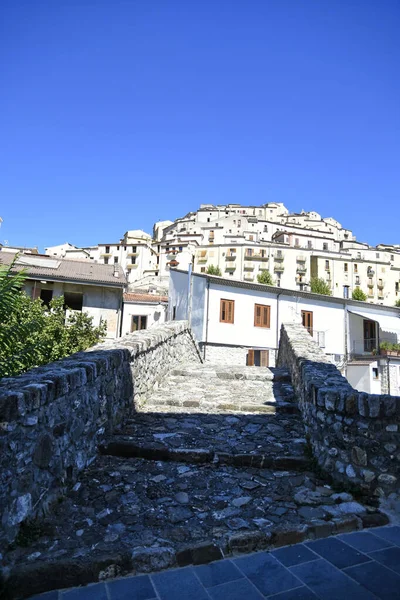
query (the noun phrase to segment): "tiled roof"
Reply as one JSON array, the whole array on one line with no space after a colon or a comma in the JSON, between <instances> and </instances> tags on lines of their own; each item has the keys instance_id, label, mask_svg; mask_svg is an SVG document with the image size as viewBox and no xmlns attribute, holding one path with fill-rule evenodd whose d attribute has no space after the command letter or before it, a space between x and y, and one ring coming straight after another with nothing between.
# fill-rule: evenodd
<instances>
[{"instance_id":1,"label":"tiled roof","mask_svg":"<svg viewBox=\"0 0 400 600\"><path fill-rule=\"evenodd\" d=\"M154 294L149 294L129 293L125 293L123 297L124 302L149 302L153 303L168 302L168 296L162 296Z\"/></svg>"},{"instance_id":2,"label":"tiled roof","mask_svg":"<svg viewBox=\"0 0 400 600\"><path fill-rule=\"evenodd\" d=\"M86 260L72 260L44 255L40 255L20 254L16 265L13 271L20 271L24 269L30 279L39 279L60 280L86 283L111 285L115 287L124 287L127 282L120 265L105 265ZM16 254L0 251L0 264L10 265ZM115 270L118 274L118 278L114 274Z\"/></svg>"}]
</instances>

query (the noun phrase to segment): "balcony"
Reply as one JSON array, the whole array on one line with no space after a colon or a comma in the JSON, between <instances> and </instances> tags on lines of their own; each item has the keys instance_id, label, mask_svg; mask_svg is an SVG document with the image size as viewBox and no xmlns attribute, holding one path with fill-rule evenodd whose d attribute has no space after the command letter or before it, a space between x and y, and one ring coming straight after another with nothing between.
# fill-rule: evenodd
<instances>
[{"instance_id":1,"label":"balcony","mask_svg":"<svg viewBox=\"0 0 400 600\"><path fill-rule=\"evenodd\" d=\"M176 268L179 264L179 262L175 260L172 260L166 263L170 268Z\"/></svg>"},{"instance_id":2,"label":"balcony","mask_svg":"<svg viewBox=\"0 0 400 600\"><path fill-rule=\"evenodd\" d=\"M247 281L253 282L254 280L254 275L248 273L244 275L244 280Z\"/></svg>"},{"instance_id":3,"label":"balcony","mask_svg":"<svg viewBox=\"0 0 400 600\"><path fill-rule=\"evenodd\" d=\"M307 270L306 266L299 266L296 268L296 272L300 274L306 274Z\"/></svg>"},{"instance_id":4,"label":"balcony","mask_svg":"<svg viewBox=\"0 0 400 600\"><path fill-rule=\"evenodd\" d=\"M383 290L385 285L385 283L383 282L381 282L377 284L378 290Z\"/></svg>"},{"instance_id":5,"label":"balcony","mask_svg":"<svg viewBox=\"0 0 400 600\"><path fill-rule=\"evenodd\" d=\"M296 258L297 262L300 263L305 263L306 261L306 257L301 255L298 255Z\"/></svg>"},{"instance_id":6,"label":"balcony","mask_svg":"<svg viewBox=\"0 0 400 600\"><path fill-rule=\"evenodd\" d=\"M284 260L284 256L282 255L278 255L274 256L274 261L279 262L283 262Z\"/></svg>"},{"instance_id":7,"label":"balcony","mask_svg":"<svg viewBox=\"0 0 400 600\"><path fill-rule=\"evenodd\" d=\"M255 268L253 264L244 263L244 271L254 271L254 267Z\"/></svg>"},{"instance_id":8,"label":"balcony","mask_svg":"<svg viewBox=\"0 0 400 600\"><path fill-rule=\"evenodd\" d=\"M137 251L133 252L131 252L127 253L127 256L130 257L134 257L139 255L139 252Z\"/></svg>"},{"instance_id":9,"label":"balcony","mask_svg":"<svg viewBox=\"0 0 400 600\"><path fill-rule=\"evenodd\" d=\"M134 269L138 267L138 264L128 263L127 265L127 269Z\"/></svg>"},{"instance_id":10,"label":"balcony","mask_svg":"<svg viewBox=\"0 0 400 600\"><path fill-rule=\"evenodd\" d=\"M235 260L236 258L236 253L231 253L233 254L226 254L225 259L226 260Z\"/></svg>"},{"instance_id":11,"label":"balcony","mask_svg":"<svg viewBox=\"0 0 400 600\"><path fill-rule=\"evenodd\" d=\"M172 249L168 250L167 249L166 254L168 256L174 256L178 254L178 250L170 250Z\"/></svg>"},{"instance_id":12,"label":"balcony","mask_svg":"<svg viewBox=\"0 0 400 600\"><path fill-rule=\"evenodd\" d=\"M367 285L368 288L374 288L374 283L372 282L368 282Z\"/></svg>"},{"instance_id":13,"label":"balcony","mask_svg":"<svg viewBox=\"0 0 400 600\"><path fill-rule=\"evenodd\" d=\"M233 263L229 264L227 263L225 267L226 272L227 271L230 271L231 272L236 270L236 265Z\"/></svg>"},{"instance_id":14,"label":"balcony","mask_svg":"<svg viewBox=\"0 0 400 600\"><path fill-rule=\"evenodd\" d=\"M274 268L274 272L283 272L284 270L284 265L282 264L280 265L275 265Z\"/></svg>"},{"instance_id":15,"label":"balcony","mask_svg":"<svg viewBox=\"0 0 400 600\"><path fill-rule=\"evenodd\" d=\"M263 255L259 252L251 255L246 253L245 255L245 259L247 260L251 260L268 261L269 259L270 258L266 255Z\"/></svg>"},{"instance_id":16,"label":"balcony","mask_svg":"<svg viewBox=\"0 0 400 600\"><path fill-rule=\"evenodd\" d=\"M207 252L205 251L197 255L197 261L198 263L202 263L207 262L208 258L207 257Z\"/></svg>"},{"instance_id":17,"label":"balcony","mask_svg":"<svg viewBox=\"0 0 400 600\"><path fill-rule=\"evenodd\" d=\"M114 255L110 252L103 252L105 253L101 253L100 256L100 257L104 257L104 258L108 257L112 257Z\"/></svg>"},{"instance_id":18,"label":"balcony","mask_svg":"<svg viewBox=\"0 0 400 600\"><path fill-rule=\"evenodd\" d=\"M375 355L380 354L378 347L376 338L370 338L368 339L353 339L351 342L350 351L351 353L349 357L353 359L365 356L366 357L370 357L371 355Z\"/></svg>"}]
</instances>

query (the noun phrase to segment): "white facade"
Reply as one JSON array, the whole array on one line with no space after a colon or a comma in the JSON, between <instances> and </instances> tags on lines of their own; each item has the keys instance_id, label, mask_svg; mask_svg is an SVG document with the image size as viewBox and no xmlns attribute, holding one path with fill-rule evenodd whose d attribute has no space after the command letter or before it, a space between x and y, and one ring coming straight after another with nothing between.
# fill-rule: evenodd
<instances>
[{"instance_id":1,"label":"white facade","mask_svg":"<svg viewBox=\"0 0 400 600\"><path fill-rule=\"evenodd\" d=\"M128 294L124 294L124 301L121 336L122 336L141 329L149 329L156 325L160 325L166 321L167 309L167 298L163 297L153 297L149 294Z\"/></svg>"},{"instance_id":2,"label":"white facade","mask_svg":"<svg viewBox=\"0 0 400 600\"><path fill-rule=\"evenodd\" d=\"M249 349L268 351L270 366L274 366L282 323L302 323L308 326L313 337L333 362L339 366L345 374L349 365L351 380L365 384L361 371L357 372L357 363L361 362L361 368L374 361L378 363L378 377L368 385L368 389L380 394L382 379L382 370L387 367L387 358L378 354L381 341L400 342L400 309L384 307L350 300L342 300L320 295L245 283L216 277L193 274L190 282L187 272L176 270L171 273L169 293L169 319L189 319L194 335L205 353L207 360L245 365ZM256 305L266 307L269 317L267 326L257 324L255 315ZM222 315L222 302L232 302L233 322L224 321ZM391 362L400 364L400 358L392 357ZM372 376L376 367L371 366L369 371Z\"/></svg>"}]
</instances>

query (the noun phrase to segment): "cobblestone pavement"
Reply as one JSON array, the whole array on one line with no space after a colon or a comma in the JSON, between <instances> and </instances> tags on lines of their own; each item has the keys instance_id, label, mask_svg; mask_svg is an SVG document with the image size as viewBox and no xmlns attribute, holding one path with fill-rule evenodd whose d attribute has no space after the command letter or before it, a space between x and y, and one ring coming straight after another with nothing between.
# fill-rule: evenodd
<instances>
[{"instance_id":1,"label":"cobblestone pavement","mask_svg":"<svg viewBox=\"0 0 400 600\"><path fill-rule=\"evenodd\" d=\"M396 600L400 598L400 527L381 527L367 532L356 532L280 548L269 552L259 552L232 559L226 559L195 567L188 567L94 584L90 586L36 596L34 600L244 600L260 600L264 598L279 600L337 600L343 597L353 600Z\"/></svg>"},{"instance_id":2,"label":"cobblestone pavement","mask_svg":"<svg viewBox=\"0 0 400 600\"><path fill-rule=\"evenodd\" d=\"M306 440L290 383L285 371L256 368L240 369L220 369L201 366L176 370L156 392L101 450L102 454L83 472L79 481L45 519L22 527L18 540L3 559L8 578L7 585L12 598L25 597L29 594L108 579L127 574L147 573L190 564L198 565L236 554L269 548L387 523L387 519L372 503L362 504L350 494L336 491L312 472L306 453ZM268 407L267 411L250 410L254 407Z\"/></svg>"}]
</instances>

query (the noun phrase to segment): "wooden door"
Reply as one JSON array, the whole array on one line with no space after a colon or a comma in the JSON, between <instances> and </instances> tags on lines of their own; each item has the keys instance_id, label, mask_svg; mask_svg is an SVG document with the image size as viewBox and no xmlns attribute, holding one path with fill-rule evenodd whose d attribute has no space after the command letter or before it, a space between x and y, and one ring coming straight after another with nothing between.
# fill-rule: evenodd
<instances>
[{"instance_id":1,"label":"wooden door","mask_svg":"<svg viewBox=\"0 0 400 600\"><path fill-rule=\"evenodd\" d=\"M309 311L301 311L302 318L302 322L303 326L307 329L311 336L312 334L313 336L313 312Z\"/></svg>"},{"instance_id":2,"label":"wooden door","mask_svg":"<svg viewBox=\"0 0 400 600\"><path fill-rule=\"evenodd\" d=\"M376 329L376 323L373 321L364 319L363 323L364 333L364 352L372 352L376 347L376 339L375 335Z\"/></svg>"}]
</instances>

